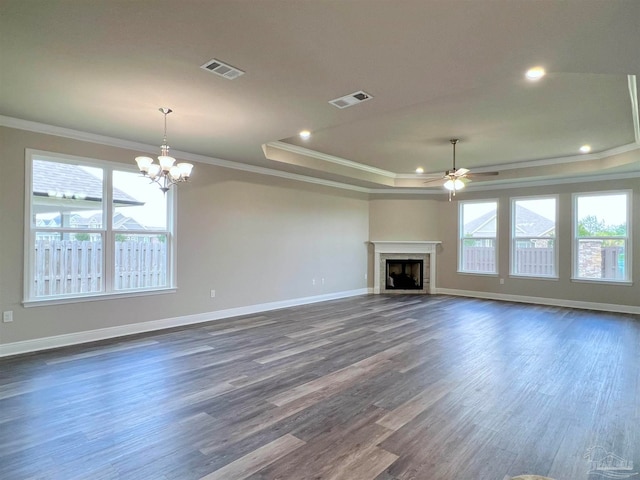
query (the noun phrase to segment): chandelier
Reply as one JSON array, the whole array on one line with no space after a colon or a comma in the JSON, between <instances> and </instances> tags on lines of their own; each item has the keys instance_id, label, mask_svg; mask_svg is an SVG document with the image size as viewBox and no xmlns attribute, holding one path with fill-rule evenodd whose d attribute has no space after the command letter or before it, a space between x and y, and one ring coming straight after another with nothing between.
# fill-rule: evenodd
<instances>
[{"instance_id":1,"label":"chandelier","mask_svg":"<svg viewBox=\"0 0 640 480\"><path fill-rule=\"evenodd\" d=\"M165 193L169 190L171 186L181 182L187 181L190 177L193 165L189 163L179 163L175 165L176 159L169 155L169 147L167 144L167 115L173 112L170 108L162 107L158 109L164 116L164 132L163 143L161 147L161 153L158 157L158 163L155 163L151 157L141 156L134 158L141 173L148 178L159 185L160 189Z\"/></svg>"}]
</instances>

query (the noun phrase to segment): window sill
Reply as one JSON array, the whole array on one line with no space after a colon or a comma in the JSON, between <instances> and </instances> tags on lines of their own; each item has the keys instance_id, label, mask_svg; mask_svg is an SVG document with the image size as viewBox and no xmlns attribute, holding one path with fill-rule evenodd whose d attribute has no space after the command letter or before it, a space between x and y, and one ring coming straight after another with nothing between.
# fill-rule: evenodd
<instances>
[{"instance_id":1,"label":"window sill","mask_svg":"<svg viewBox=\"0 0 640 480\"><path fill-rule=\"evenodd\" d=\"M56 297L33 300L26 300L22 302L24 308L77 303L96 301L111 300L134 297L140 297L144 296L168 294L177 292L177 288L173 287L140 291L131 291L119 293L111 293L97 294L75 297Z\"/></svg>"},{"instance_id":2,"label":"window sill","mask_svg":"<svg viewBox=\"0 0 640 480\"><path fill-rule=\"evenodd\" d=\"M557 276L537 276L533 275L517 274L509 274L509 278L528 280L542 280L559 281L559 277Z\"/></svg>"},{"instance_id":3,"label":"window sill","mask_svg":"<svg viewBox=\"0 0 640 480\"><path fill-rule=\"evenodd\" d=\"M477 272L461 271L457 271L458 274L465 275L479 276L488 277L498 277L499 275L498 273L492 272Z\"/></svg>"},{"instance_id":4,"label":"window sill","mask_svg":"<svg viewBox=\"0 0 640 480\"><path fill-rule=\"evenodd\" d=\"M604 285L621 286L633 286L633 282L631 281L612 280L596 279L575 278L571 278L571 282L579 283L596 284Z\"/></svg>"}]
</instances>

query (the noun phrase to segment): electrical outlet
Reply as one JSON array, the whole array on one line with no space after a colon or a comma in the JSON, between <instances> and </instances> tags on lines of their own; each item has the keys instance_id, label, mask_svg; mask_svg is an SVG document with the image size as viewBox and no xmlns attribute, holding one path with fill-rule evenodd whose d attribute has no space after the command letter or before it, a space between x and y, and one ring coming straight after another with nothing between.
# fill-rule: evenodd
<instances>
[{"instance_id":1,"label":"electrical outlet","mask_svg":"<svg viewBox=\"0 0 640 480\"><path fill-rule=\"evenodd\" d=\"M324 285L325 283L325 281L324 276L321 280L321 284Z\"/></svg>"},{"instance_id":2,"label":"electrical outlet","mask_svg":"<svg viewBox=\"0 0 640 480\"><path fill-rule=\"evenodd\" d=\"M213 288L211 291L210 289L210 298L215 298L216 296L216 292Z\"/></svg>"},{"instance_id":3,"label":"electrical outlet","mask_svg":"<svg viewBox=\"0 0 640 480\"><path fill-rule=\"evenodd\" d=\"M504 285L505 283L505 282L504 278L500 278L499 283L501 284L499 285Z\"/></svg>"},{"instance_id":4,"label":"electrical outlet","mask_svg":"<svg viewBox=\"0 0 640 480\"><path fill-rule=\"evenodd\" d=\"M4 311L3 314L3 322L6 323L13 322L13 311Z\"/></svg>"},{"instance_id":5,"label":"electrical outlet","mask_svg":"<svg viewBox=\"0 0 640 480\"><path fill-rule=\"evenodd\" d=\"M312 285L315 285L316 284L316 280L314 277L312 280Z\"/></svg>"},{"instance_id":6,"label":"electrical outlet","mask_svg":"<svg viewBox=\"0 0 640 480\"><path fill-rule=\"evenodd\" d=\"M364 275L364 279L367 280L368 276L366 272Z\"/></svg>"}]
</instances>

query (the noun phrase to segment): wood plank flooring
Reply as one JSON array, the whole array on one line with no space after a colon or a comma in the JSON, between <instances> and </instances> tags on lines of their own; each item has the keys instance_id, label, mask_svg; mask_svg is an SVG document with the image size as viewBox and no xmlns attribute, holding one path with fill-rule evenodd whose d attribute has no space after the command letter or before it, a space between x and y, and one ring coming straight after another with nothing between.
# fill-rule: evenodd
<instances>
[{"instance_id":1,"label":"wood plank flooring","mask_svg":"<svg viewBox=\"0 0 640 480\"><path fill-rule=\"evenodd\" d=\"M537 474L560 480L594 480L602 478L585 455L591 446L634 463L628 474L640 472L640 320L635 316L440 296L394 296L370 295L310 305L0 360L0 479L46 479L315 480L500 480L518 475Z\"/></svg>"}]
</instances>

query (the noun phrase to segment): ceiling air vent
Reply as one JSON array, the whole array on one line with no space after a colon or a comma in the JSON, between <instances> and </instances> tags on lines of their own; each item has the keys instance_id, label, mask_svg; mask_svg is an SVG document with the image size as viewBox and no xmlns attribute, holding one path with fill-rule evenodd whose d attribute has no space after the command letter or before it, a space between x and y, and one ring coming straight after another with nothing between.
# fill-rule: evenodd
<instances>
[{"instance_id":1,"label":"ceiling air vent","mask_svg":"<svg viewBox=\"0 0 640 480\"><path fill-rule=\"evenodd\" d=\"M373 98L372 96L363 91L360 91L329 101L329 103L340 109L346 108L357 104Z\"/></svg>"},{"instance_id":2,"label":"ceiling air vent","mask_svg":"<svg viewBox=\"0 0 640 480\"><path fill-rule=\"evenodd\" d=\"M200 66L200 68L211 72L228 79L233 80L246 73L230 65L220 61L216 59L213 59L208 62Z\"/></svg>"}]
</instances>

